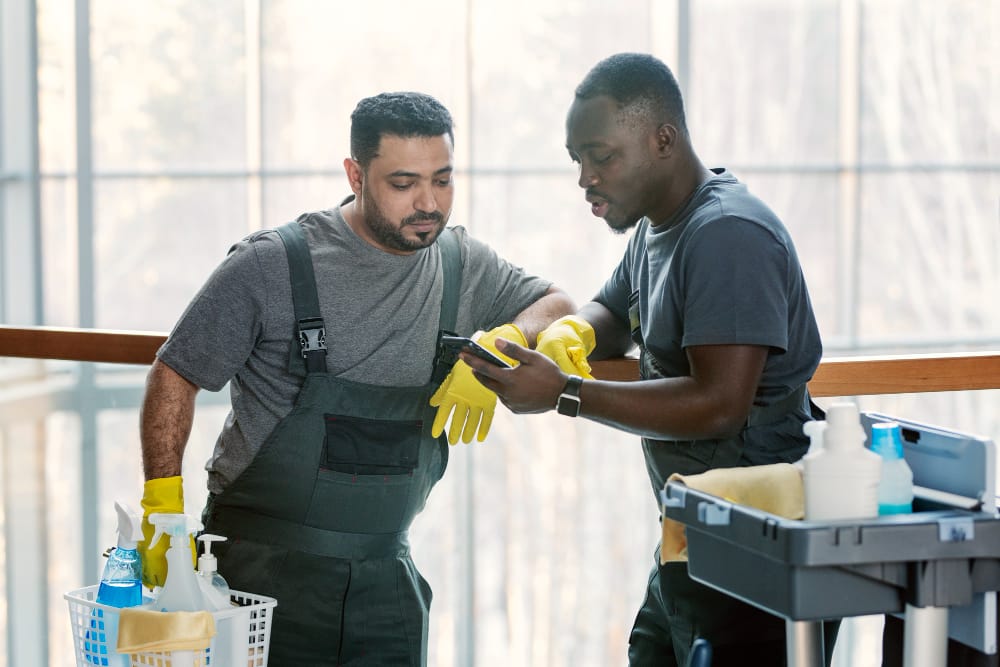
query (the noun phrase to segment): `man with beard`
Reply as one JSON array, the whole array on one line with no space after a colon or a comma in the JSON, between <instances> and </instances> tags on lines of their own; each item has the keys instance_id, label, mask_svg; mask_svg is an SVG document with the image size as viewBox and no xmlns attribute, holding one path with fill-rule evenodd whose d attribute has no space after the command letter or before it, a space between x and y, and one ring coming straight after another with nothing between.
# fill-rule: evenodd
<instances>
[{"instance_id":1,"label":"man with beard","mask_svg":"<svg viewBox=\"0 0 1000 667\"><path fill-rule=\"evenodd\" d=\"M279 667L341 664L424 665L431 590L410 559L406 530L446 468L448 449L442 430L453 411L448 440L486 438L497 397L478 383L467 365L437 353L440 330L466 335L488 329L478 340L492 350L500 336L525 345L553 320L574 310L572 301L549 282L524 273L458 227L446 228L453 201L453 134L451 114L435 99L419 93L386 93L362 100L352 114L351 156L343 161L353 195L329 210L304 214L284 227L254 233L235 245L189 306L159 351L149 374L141 418L145 512L184 512L181 465L199 388L215 391L230 383L231 409L207 466L210 497L202 515L207 532L227 536L218 553L218 569L232 588L277 598L268 663ZM165 582L165 540L151 548L143 541L144 579L149 587ZM145 540L153 531L144 520Z\"/></svg>"},{"instance_id":2,"label":"man with beard","mask_svg":"<svg viewBox=\"0 0 1000 667\"><path fill-rule=\"evenodd\" d=\"M670 70L656 58L643 54L617 54L597 64L578 87L566 121L567 145L593 213L618 233L637 227L623 258L594 299L578 312L583 334L571 349L592 351L590 360L619 356L639 346L641 381L617 382L588 379L585 359L577 373L567 373L538 353L502 341L498 349L522 363L512 371L496 369L468 358L479 378L515 412L558 410L640 435L654 497L672 473L695 474L714 468L789 462L799 459L809 446L801 425L813 416L806 386L821 358L821 342L801 268L789 233L774 213L726 170L705 168L695 153L688 133L680 90ZM659 562L658 557L630 637L630 665L685 665L695 637L707 638L713 646L713 665L782 665L785 659L784 621L690 580L685 561Z\"/></svg>"}]
</instances>

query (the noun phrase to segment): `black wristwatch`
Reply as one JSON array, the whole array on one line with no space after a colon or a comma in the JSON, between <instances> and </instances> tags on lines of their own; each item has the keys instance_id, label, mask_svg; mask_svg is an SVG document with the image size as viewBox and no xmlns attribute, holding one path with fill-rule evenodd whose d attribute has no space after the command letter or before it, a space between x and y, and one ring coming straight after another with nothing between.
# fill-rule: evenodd
<instances>
[{"instance_id":1,"label":"black wristwatch","mask_svg":"<svg viewBox=\"0 0 1000 667\"><path fill-rule=\"evenodd\" d=\"M557 400L556 409L558 413L566 416L575 417L579 415L581 407L580 390L583 381L582 377L575 375L570 375L565 386L562 391Z\"/></svg>"}]
</instances>

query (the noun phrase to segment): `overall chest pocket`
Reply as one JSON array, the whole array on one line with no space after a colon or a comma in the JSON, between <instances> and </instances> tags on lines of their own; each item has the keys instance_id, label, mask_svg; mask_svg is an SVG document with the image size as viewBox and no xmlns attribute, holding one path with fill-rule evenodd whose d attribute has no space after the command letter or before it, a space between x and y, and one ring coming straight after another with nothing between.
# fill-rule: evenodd
<instances>
[{"instance_id":1,"label":"overall chest pocket","mask_svg":"<svg viewBox=\"0 0 1000 667\"><path fill-rule=\"evenodd\" d=\"M325 439L312 501L306 523L316 527L352 533L383 533L398 532L408 526L420 504L414 485L419 486L419 459L422 425L420 421L385 421L325 414Z\"/></svg>"},{"instance_id":2,"label":"overall chest pocket","mask_svg":"<svg viewBox=\"0 0 1000 667\"><path fill-rule=\"evenodd\" d=\"M320 469L359 475L401 475L411 473L418 466L422 421L388 421L333 415L324 415L325 435L323 450L320 460Z\"/></svg>"}]
</instances>

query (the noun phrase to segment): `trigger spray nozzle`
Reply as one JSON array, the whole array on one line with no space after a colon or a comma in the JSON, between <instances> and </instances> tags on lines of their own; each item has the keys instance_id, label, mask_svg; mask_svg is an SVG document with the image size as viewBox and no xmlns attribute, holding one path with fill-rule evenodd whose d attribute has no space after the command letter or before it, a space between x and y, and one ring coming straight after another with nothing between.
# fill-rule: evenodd
<instances>
[{"instance_id":1,"label":"trigger spray nozzle","mask_svg":"<svg viewBox=\"0 0 1000 667\"><path fill-rule=\"evenodd\" d=\"M148 522L156 528L148 547L153 548L164 534L172 537L193 534L202 529L202 525L200 521L186 514L172 513L154 513L149 515ZM171 545L175 544L171 540Z\"/></svg>"},{"instance_id":2,"label":"trigger spray nozzle","mask_svg":"<svg viewBox=\"0 0 1000 667\"><path fill-rule=\"evenodd\" d=\"M118 521L117 532L118 536L117 543L117 547L124 549L131 550L135 549L138 541L142 539L141 522L141 515L135 512L131 507L121 500L116 500L114 505Z\"/></svg>"}]
</instances>

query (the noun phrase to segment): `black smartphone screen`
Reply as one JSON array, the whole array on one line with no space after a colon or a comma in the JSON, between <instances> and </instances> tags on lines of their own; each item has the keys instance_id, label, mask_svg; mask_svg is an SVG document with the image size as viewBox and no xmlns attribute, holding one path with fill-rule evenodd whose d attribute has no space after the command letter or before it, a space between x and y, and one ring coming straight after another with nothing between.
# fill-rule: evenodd
<instances>
[{"instance_id":1,"label":"black smartphone screen","mask_svg":"<svg viewBox=\"0 0 1000 667\"><path fill-rule=\"evenodd\" d=\"M489 350L467 337L446 335L442 335L440 340L441 344L456 351L466 351L499 367L506 368L513 368L510 364Z\"/></svg>"}]
</instances>

